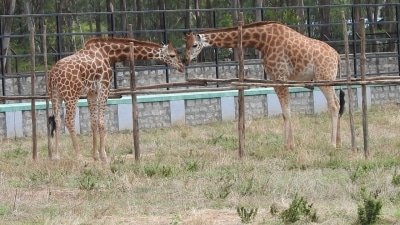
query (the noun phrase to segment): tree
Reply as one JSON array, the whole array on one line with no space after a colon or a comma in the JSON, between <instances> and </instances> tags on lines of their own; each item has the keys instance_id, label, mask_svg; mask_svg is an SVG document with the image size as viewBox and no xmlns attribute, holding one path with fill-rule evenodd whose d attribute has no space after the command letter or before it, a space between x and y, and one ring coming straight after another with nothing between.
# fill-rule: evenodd
<instances>
[{"instance_id":1,"label":"tree","mask_svg":"<svg viewBox=\"0 0 400 225\"><path fill-rule=\"evenodd\" d=\"M4 26L2 31L0 32L6 37L2 38L2 48L3 56L4 56L8 55L10 42L10 37L8 37L11 33L13 17L8 17L4 19ZM3 3L3 10L4 10L3 14L6 15L13 15L15 11L16 1L17 0L4 0ZM7 58L3 58L3 68L7 68L6 66L7 62Z\"/></svg>"},{"instance_id":2,"label":"tree","mask_svg":"<svg viewBox=\"0 0 400 225\"><path fill-rule=\"evenodd\" d=\"M320 24L320 40L329 40L331 36L330 25L329 27L330 19L330 8L328 7L321 7L319 8ZM318 3L319 6L329 5L331 3L330 0L319 0Z\"/></svg>"}]
</instances>

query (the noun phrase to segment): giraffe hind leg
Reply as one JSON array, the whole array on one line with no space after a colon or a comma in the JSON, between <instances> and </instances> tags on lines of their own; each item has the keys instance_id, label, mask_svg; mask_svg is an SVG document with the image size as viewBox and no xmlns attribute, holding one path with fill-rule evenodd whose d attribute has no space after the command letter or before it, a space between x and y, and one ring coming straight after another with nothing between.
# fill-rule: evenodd
<instances>
[{"instance_id":1,"label":"giraffe hind leg","mask_svg":"<svg viewBox=\"0 0 400 225\"><path fill-rule=\"evenodd\" d=\"M320 87L320 88L324 95L327 101L329 112L330 110L331 118L331 122L332 126L331 131L331 143L336 149L336 147L340 147L341 143L340 130L339 132L340 126L340 119L339 110L340 106L339 101L335 93L335 91L333 87L325 86L324 87Z\"/></svg>"},{"instance_id":2,"label":"giraffe hind leg","mask_svg":"<svg viewBox=\"0 0 400 225\"><path fill-rule=\"evenodd\" d=\"M50 137L49 156L51 160L58 160L60 159L59 150L59 138L61 122L60 107L61 109L61 100L55 96L51 99L52 105L52 109L53 115L48 118L48 127L50 135Z\"/></svg>"},{"instance_id":3,"label":"giraffe hind leg","mask_svg":"<svg viewBox=\"0 0 400 225\"><path fill-rule=\"evenodd\" d=\"M98 112L97 94L93 91L92 91L88 93L88 104L90 115L90 119L92 134L92 157L96 162L99 158L99 152L97 148L98 136L98 115L97 110Z\"/></svg>"}]
</instances>

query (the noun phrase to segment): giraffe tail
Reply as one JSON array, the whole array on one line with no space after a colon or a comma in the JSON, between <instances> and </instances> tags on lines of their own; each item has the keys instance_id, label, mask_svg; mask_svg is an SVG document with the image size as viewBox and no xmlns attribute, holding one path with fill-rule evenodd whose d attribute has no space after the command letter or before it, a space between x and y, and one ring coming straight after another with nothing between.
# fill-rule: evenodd
<instances>
[{"instance_id":1,"label":"giraffe tail","mask_svg":"<svg viewBox=\"0 0 400 225\"><path fill-rule=\"evenodd\" d=\"M339 99L339 103L340 107L339 108L339 117L341 117L343 115L345 107L345 92L341 89L340 88Z\"/></svg>"},{"instance_id":2,"label":"giraffe tail","mask_svg":"<svg viewBox=\"0 0 400 225\"><path fill-rule=\"evenodd\" d=\"M51 135L51 137L54 137L54 133L56 128L56 121L54 115L53 115L49 117L48 120L48 126L49 132Z\"/></svg>"}]
</instances>

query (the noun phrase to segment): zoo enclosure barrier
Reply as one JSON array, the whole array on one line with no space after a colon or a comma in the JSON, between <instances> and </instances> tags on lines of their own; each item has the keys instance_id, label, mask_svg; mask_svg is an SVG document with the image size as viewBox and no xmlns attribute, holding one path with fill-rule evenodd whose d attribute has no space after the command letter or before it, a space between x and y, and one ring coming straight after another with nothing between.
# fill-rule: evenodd
<instances>
[{"instance_id":1,"label":"zoo enclosure barrier","mask_svg":"<svg viewBox=\"0 0 400 225\"><path fill-rule=\"evenodd\" d=\"M0 67L1 95L6 96L6 79L19 79L29 77L29 58L28 33L4 35L3 30L5 20L12 18L14 24L21 24L20 30L24 30L28 19L39 26L35 31L36 57L36 62L41 71L36 71L37 78L42 77L44 73L42 69L43 53L40 47L42 42L43 24L48 24L47 29L48 43L49 67L59 59L73 53L90 37L99 35L114 36L128 36L128 28L122 26L127 23L134 22L140 17L145 20L149 21L145 29L141 29L133 23L133 36L139 39L165 43L171 40L181 52L183 42L181 41L183 32L225 27L234 25L233 19L227 20L240 10L244 15L245 24L256 21L256 13L261 14L261 20L281 21L284 15L290 15L297 10L303 10L304 16L300 22L292 20L288 25L310 37L322 39L338 50L339 53L343 53L344 45L341 33L341 19L338 12L344 10L347 16L350 51L352 55L354 76L359 76L360 72L357 68L357 55L359 51L360 35L355 30L359 24L355 14L357 8L373 7L380 9L390 7L395 11L394 18L377 18L373 21L367 21L366 26L368 31L366 40L367 48L371 51L389 51L388 56L396 58L400 62L400 3L392 4L329 5L323 6L287 7L222 8L204 9L151 10L141 11L88 12L82 13L60 13L17 15L0 15ZM215 78L220 78L219 65L236 64L232 51L224 49L209 49L199 56L199 61L207 62L215 67ZM136 68L137 71L152 70L161 67L151 64L139 64ZM324 23L319 15L319 10L330 9L329 23ZM245 50L246 60L259 57L255 51ZM128 70L126 66L122 68L115 68L113 88L119 88L116 77L116 71L121 70ZM11 47L7 52L2 45L5 38L10 38ZM165 82L170 83L169 70L164 66L165 74ZM193 64L189 67L204 67L204 64ZM384 55L369 55L369 57L388 57ZM95 20L100 23L101 27L94 27ZM366 17L366 13L361 9L361 16ZM393 74L399 74L400 63L398 63L398 70ZM188 24L183 18L191 18ZM380 29L371 30L372 26ZM23 49L16 48L21 45ZM389 31L386 27L392 27ZM201 17L206 19L200 20Z\"/></svg>"}]
</instances>

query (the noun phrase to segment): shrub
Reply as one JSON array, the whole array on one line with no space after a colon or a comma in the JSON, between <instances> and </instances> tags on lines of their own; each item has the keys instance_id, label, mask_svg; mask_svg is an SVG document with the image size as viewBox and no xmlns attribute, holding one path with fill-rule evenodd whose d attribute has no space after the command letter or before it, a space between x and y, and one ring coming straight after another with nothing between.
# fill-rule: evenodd
<instances>
[{"instance_id":1,"label":"shrub","mask_svg":"<svg viewBox=\"0 0 400 225\"><path fill-rule=\"evenodd\" d=\"M399 186L400 184L400 174L397 173L397 170L396 170L392 178L392 184L395 186Z\"/></svg>"},{"instance_id":2,"label":"shrub","mask_svg":"<svg viewBox=\"0 0 400 225\"><path fill-rule=\"evenodd\" d=\"M312 222L316 222L318 218L317 217L316 211L312 208L313 204L308 204L307 200L306 200L302 197L298 197L297 193L295 197L289 207L289 208L284 211L280 214L280 218L282 219L284 223L293 223L299 220L303 217Z\"/></svg>"},{"instance_id":3,"label":"shrub","mask_svg":"<svg viewBox=\"0 0 400 225\"><path fill-rule=\"evenodd\" d=\"M238 214L241 219L241 222L246 224L249 223L254 220L254 219L257 214L258 210L258 208L247 208L243 206L237 206L237 208L236 209Z\"/></svg>"},{"instance_id":4,"label":"shrub","mask_svg":"<svg viewBox=\"0 0 400 225\"><path fill-rule=\"evenodd\" d=\"M378 198L379 192L381 191L375 191L375 193L372 193L366 194L365 188L361 190L362 203L358 207L358 220L359 224L363 225L367 225L376 224L376 223L379 219L380 212L382 207L382 203Z\"/></svg>"},{"instance_id":5,"label":"shrub","mask_svg":"<svg viewBox=\"0 0 400 225\"><path fill-rule=\"evenodd\" d=\"M79 188L82 190L93 190L99 182L100 178L98 174L96 172L89 168L85 168L82 175L80 176L79 181Z\"/></svg>"}]
</instances>

